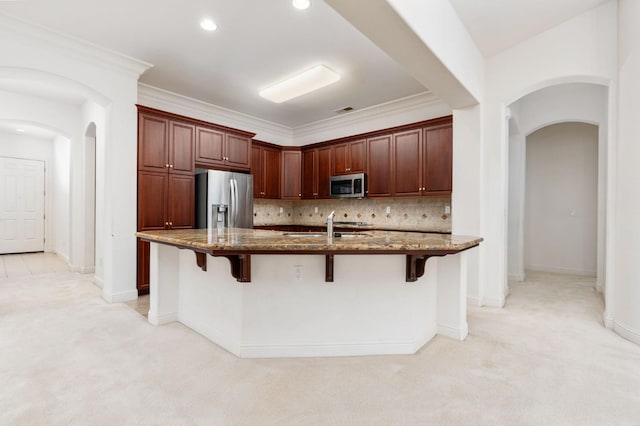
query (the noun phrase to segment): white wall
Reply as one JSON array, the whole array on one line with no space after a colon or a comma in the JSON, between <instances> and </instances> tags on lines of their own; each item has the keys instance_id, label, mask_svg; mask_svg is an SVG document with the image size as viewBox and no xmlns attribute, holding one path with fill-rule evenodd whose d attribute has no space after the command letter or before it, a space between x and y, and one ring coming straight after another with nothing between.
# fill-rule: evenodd
<instances>
[{"instance_id":1,"label":"white wall","mask_svg":"<svg viewBox=\"0 0 640 426\"><path fill-rule=\"evenodd\" d=\"M616 77L616 37L617 5L616 1L610 1L486 60L485 101L483 105L483 121L482 183L481 234L485 239L481 246L481 264L480 288L485 290L480 296L482 305L503 306L507 290L507 223L508 141L507 106L523 96L542 88L562 83L584 82L611 86ZM607 126L610 133L613 126ZM606 140L613 140L609 134Z\"/></svg>"},{"instance_id":2,"label":"white wall","mask_svg":"<svg viewBox=\"0 0 640 426\"><path fill-rule=\"evenodd\" d=\"M70 251L71 219L70 168L70 140L61 136L57 136L54 141L53 160L53 176L55 192L53 200L52 213L53 234L55 243L54 251L64 257L69 263Z\"/></svg>"},{"instance_id":3,"label":"white wall","mask_svg":"<svg viewBox=\"0 0 640 426\"><path fill-rule=\"evenodd\" d=\"M640 128L638 121L640 114L640 78L640 25L640 3L636 0L619 0L618 61L619 70L618 137L617 174L615 220L615 238L616 252L614 277L616 286L614 292L607 292L608 301L606 321L621 335L640 344L640 269L638 265L640 257L640 198L637 193L640 180L640 168L637 163L640 156Z\"/></svg>"},{"instance_id":4,"label":"white wall","mask_svg":"<svg viewBox=\"0 0 640 426\"><path fill-rule=\"evenodd\" d=\"M578 123L560 123L543 128L527 136L526 145L525 250L525 269L595 276L596 272L597 191L598 173L598 128L593 125Z\"/></svg>"},{"instance_id":5,"label":"white wall","mask_svg":"<svg viewBox=\"0 0 640 426\"><path fill-rule=\"evenodd\" d=\"M104 148L101 152L103 168L103 216L101 233L104 270L103 297L110 302L137 299L136 280L136 186L130 183L136 181L137 157L137 117L135 105L137 98L137 78L151 65L88 44L40 29L0 15L0 51L4 52L0 60L0 87L10 87L15 82L15 91L29 91L53 98L72 100L79 105L89 101L98 105L105 128L98 128L98 132L104 132ZM82 187L84 168L84 135L88 124L79 117L71 134L71 223L81 223L83 200ZM70 251L71 264L82 268L82 232L74 234L73 226ZM31 111L24 111L16 118L31 121ZM4 98L0 98L1 109L10 108Z\"/></svg>"}]
</instances>

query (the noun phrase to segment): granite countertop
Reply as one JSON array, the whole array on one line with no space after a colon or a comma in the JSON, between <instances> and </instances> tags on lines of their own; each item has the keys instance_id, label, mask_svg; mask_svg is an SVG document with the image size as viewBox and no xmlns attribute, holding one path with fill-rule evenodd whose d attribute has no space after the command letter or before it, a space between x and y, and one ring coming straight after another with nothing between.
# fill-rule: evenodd
<instances>
[{"instance_id":1,"label":"granite countertop","mask_svg":"<svg viewBox=\"0 0 640 426\"><path fill-rule=\"evenodd\" d=\"M231 228L225 228L219 233L215 230L199 229L177 230L165 230L138 232L136 236L144 240L166 244L206 252L248 253L273 252L293 253L298 252L353 252L362 251L398 253L411 252L417 253L443 251L453 253L477 246L483 239L478 237L431 233L386 231L377 230L361 232L365 237L334 237L330 243L326 235L297 237L285 234L304 234L266 230Z\"/></svg>"}]
</instances>

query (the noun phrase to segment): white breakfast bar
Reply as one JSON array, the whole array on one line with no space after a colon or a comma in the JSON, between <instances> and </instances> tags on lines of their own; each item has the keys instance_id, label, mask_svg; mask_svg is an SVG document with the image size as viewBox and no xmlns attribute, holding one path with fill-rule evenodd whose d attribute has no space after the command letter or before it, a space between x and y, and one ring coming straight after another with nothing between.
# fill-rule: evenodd
<instances>
[{"instance_id":1,"label":"white breakfast bar","mask_svg":"<svg viewBox=\"0 0 640 426\"><path fill-rule=\"evenodd\" d=\"M463 340L468 334L466 316L467 256L481 243L482 238L408 232L370 231L360 236L348 235L327 239L326 235L290 235L277 231L242 229L207 230L139 231L138 238L151 242L149 322L156 325L179 321L241 358L369 355L376 354L413 354L437 334Z\"/></svg>"}]
</instances>

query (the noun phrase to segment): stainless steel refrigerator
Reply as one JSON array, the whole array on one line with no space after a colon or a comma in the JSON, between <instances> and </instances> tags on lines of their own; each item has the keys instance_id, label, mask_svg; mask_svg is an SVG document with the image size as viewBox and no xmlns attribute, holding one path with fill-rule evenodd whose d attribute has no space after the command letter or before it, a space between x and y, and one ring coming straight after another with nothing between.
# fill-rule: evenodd
<instances>
[{"instance_id":1,"label":"stainless steel refrigerator","mask_svg":"<svg viewBox=\"0 0 640 426\"><path fill-rule=\"evenodd\" d=\"M210 229L214 228L221 229L226 227L233 228L253 228L253 176L246 174L213 170L208 170L196 175L196 227Z\"/></svg>"}]
</instances>

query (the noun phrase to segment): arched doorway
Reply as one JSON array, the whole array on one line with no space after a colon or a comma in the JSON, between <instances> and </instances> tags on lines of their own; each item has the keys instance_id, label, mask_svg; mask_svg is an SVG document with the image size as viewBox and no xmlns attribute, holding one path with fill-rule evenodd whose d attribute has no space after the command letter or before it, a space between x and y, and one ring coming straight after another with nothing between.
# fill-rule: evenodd
<instances>
[{"instance_id":1,"label":"arched doorway","mask_svg":"<svg viewBox=\"0 0 640 426\"><path fill-rule=\"evenodd\" d=\"M590 83L563 83L549 86L535 91L521 98L509 105L510 115L508 126L509 131L508 140L508 244L508 278L513 281L522 281L525 277L525 200L527 180L526 170L528 137L538 130L561 123L581 123L597 134L596 162L597 176L596 183L591 185L597 200L595 209L596 223L596 288L601 291L604 289L606 272L606 208L608 125L608 102L609 92L606 86ZM574 221L582 208L567 207L563 213L565 220ZM544 219L548 221L560 220L549 213ZM583 267L581 273L588 272Z\"/></svg>"}]
</instances>

